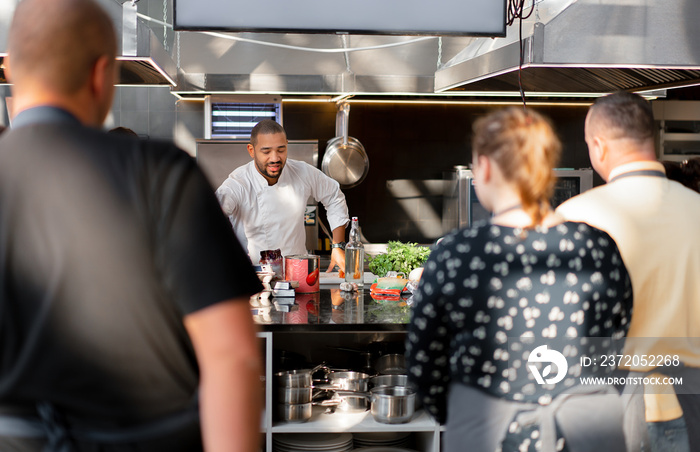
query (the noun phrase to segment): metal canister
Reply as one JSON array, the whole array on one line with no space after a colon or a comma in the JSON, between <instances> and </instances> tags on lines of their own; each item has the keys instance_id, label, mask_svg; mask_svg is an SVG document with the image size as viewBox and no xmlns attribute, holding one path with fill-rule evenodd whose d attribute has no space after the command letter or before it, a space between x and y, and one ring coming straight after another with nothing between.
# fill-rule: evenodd
<instances>
[{"instance_id":1,"label":"metal canister","mask_svg":"<svg viewBox=\"0 0 700 452\"><path fill-rule=\"evenodd\" d=\"M315 293L320 291L320 257L316 255L292 255L284 257L285 265L285 277L287 280L298 281L299 285L295 290L298 293Z\"/></svg>"}]
</instances>

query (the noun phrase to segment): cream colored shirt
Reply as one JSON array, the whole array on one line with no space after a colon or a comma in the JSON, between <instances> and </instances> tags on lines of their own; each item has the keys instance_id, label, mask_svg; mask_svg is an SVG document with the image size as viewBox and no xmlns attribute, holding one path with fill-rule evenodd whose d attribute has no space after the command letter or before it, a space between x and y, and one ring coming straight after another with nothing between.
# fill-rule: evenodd
<instances>
[{"instance_id":1,"label":"cream colored shirt","mask_svg":"<svg viewBox=\"0 0 700 452\"><path fill-rule=\"evenodd\" d=\"M625 353L631 355L678 355L687 366L700 367L700 195L678 183L662 177L635 175L612 180L617 176L637 170L652 170L665 171L659 162L636 162L616 167L610 175L610 183L590 190L565 202L556 211L569 220L586 222L609 233L617 243L631 278L634 296L634 307ZM673 418L670 414L655 413L649 420L659 420ZM642 371L650 369L641 367L633 369Z\"/></svg>"},{"instance_id":2,"label":"cream colored shirt","mask_svg":"<svg viewBox=\"0 0 700 452\"><path fill-rule=\"evenodd\" d=\"M260 259L260 251L267 250L281 249L283 256L307 253L304 217L307 201L310 197L324 204L331 230L349 223L348 210L344 196L337 181L327 176L316 168L304 162L288 159L280 177L275 185L270 186L267 181L257 170L253 161L234 170L215 192L224 213L228 216L239 239L248 252L252 262L256 265Z\"/></svg>"}]
</instances>

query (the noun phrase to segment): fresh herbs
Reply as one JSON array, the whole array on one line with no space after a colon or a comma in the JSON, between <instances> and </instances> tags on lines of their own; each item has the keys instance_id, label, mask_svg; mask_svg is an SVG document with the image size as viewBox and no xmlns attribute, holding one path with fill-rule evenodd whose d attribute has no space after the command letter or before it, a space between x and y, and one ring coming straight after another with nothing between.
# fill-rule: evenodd
<instances>
[{"instance_id":1,"label":"fresh herbs","mask_svg":"<svg viewBox=\"0 0 700 452\"><path fill-rule=\"evenodd\" d=\"M412 270L421 266L427 261L431 249L425 246L420 246L415 243L404 243L397 241L388 241L387 253L382 253L372 258L369 258L369 270L376 275L383 278L387 272L392 271L401 272L407 277Z\"/></svg>"}]
</instances>

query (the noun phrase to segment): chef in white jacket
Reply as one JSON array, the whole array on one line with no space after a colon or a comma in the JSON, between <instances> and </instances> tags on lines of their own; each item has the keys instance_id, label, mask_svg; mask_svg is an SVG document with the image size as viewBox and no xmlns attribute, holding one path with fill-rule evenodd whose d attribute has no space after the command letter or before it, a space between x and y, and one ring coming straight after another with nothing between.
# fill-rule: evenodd
<instances>
[{"instance_id":1,"label":"chef in white jacket","mask_svg":"<svg viewBox=\"0 0 700 452\"><path fill-rule=\"evenodd\" d=\"M306 236L303 222L307 198L311 196L326 207L328 222L332 231L333 241L329 271L337 266L344 271L344 249L345 229L349 220L347 204L338 182L307 163L287 158L287 138L283 126L272 120L267 119L260 122L252 129L250 142L246 147L253 161L234 170L215 192L224 212L229 218L240 241L247 249L252 262L259 263L260 251L280 249L284 256L307 253L305 242Z\"/></svg>"}]
</instances>

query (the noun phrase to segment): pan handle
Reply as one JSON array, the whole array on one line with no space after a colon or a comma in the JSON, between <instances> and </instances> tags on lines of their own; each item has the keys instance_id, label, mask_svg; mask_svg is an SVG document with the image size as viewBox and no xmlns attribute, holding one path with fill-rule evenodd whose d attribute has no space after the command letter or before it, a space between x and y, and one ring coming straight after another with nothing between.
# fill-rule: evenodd
<instances>
[{"instance_id":1,"label":"pan handle","mask_svg":"<svg viewBox=\"0 0 700 452\"><path fill-rule=\"evenodd\" d=\"M342 347L334 347L328 346L336 350L349 352L360 353L369 353L365 351L357 349Z\"/></svg>"},{"instance_id":2,"label":"pan handle","mask_svg":"<svg viewBox=\"0 0 700 452\"><path fill-rule=\"evenodd\" d=\"M338 105L338 110L336 116L336 136L344 138L342 142L343 146L348 146L348 128L350 105L348 102L339 102Z\"/></svg>"},{"instance_id":3,"label":"pan handle","mask_svg":"<svg viewBox=\"0 0 700 452\"><path fill-rule=\"evenodd\" d=\"M318 365L311 369L311 375L322 369L323 369L325 374L327 374L332 370L324 363L322 363Z\"/></svg>"},{"instance_id":4,"label":"pan handle","mask_svg":"<svg viewBox=\"0 0 700 452\"><path fill-rule=\"evenodd\" d=\"M371 400L371 394L368 392L351 391L341 390L336 390L335 389L334 394L341 398L347 397L354 398L364 398L368 400Z\"/></svg>"}]
</instances>

